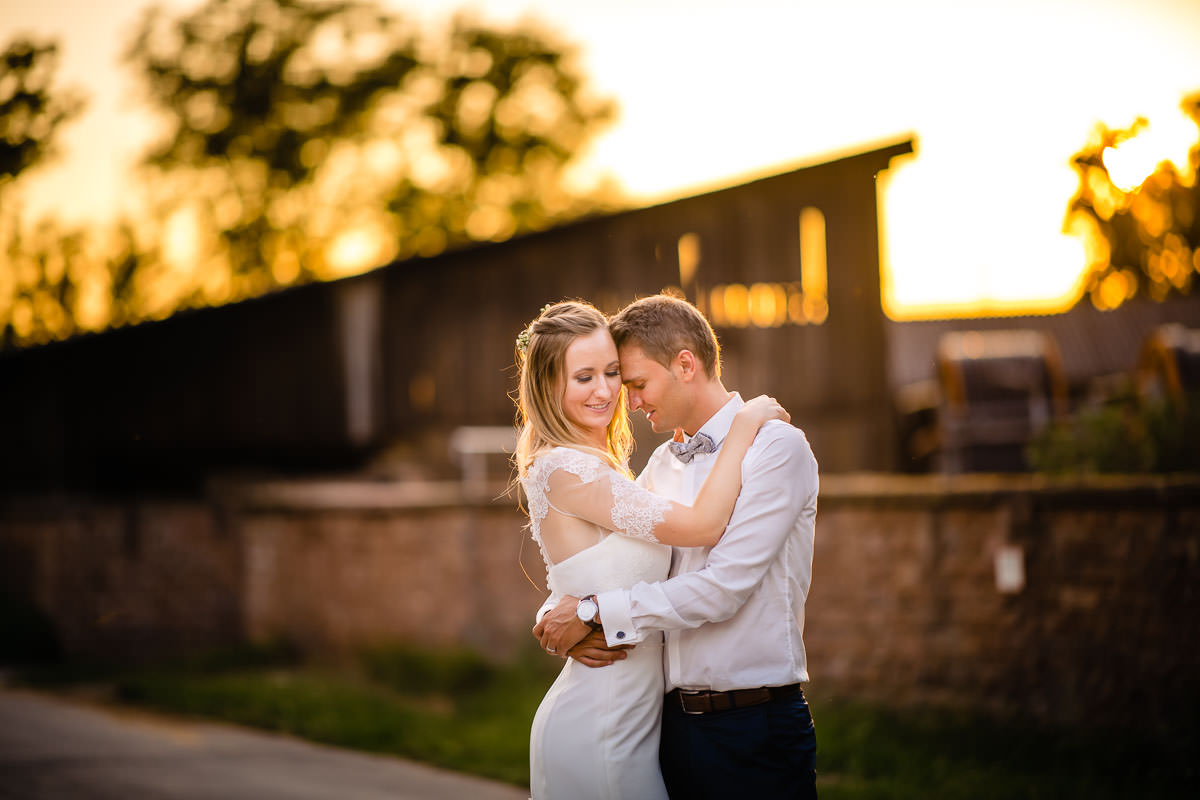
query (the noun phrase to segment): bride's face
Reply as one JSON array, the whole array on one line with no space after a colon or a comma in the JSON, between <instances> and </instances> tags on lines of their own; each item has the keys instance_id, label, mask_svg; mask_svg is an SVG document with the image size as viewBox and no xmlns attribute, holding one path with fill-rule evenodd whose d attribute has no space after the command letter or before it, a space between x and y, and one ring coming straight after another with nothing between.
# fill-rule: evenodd
<instances>
[{"instance_id":1,"label":"bride's face","mask_svg":"<svg viewBox=\"0 0 1200 800\"><path fill-rule=\"evenodd\" d=\"M602 448L605 446L608 425L620 400L621 379L617 350L607 328L600 328L590 334L578 337L568 346L565 355L562 406L567 419L583 430L591 442Z\"/></svg>"}]
</instances>

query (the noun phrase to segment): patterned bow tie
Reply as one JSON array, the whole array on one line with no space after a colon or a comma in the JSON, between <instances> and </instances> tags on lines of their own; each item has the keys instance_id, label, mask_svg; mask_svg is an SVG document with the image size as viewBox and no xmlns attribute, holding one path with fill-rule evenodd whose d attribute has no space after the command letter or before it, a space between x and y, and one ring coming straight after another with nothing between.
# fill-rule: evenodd
<instances>
[{"instance_id":1,"label":"patterned bow tie","mask_svg":"<svg viewBox=\"0 0 1200 800\"><path fill-rule=\"evenodd\" d=\"M716 444L711 437L703 433L698 433L686 442L669 442L668 446L673 455L685 464L690 463L696 454L716 452Z\"/></svg>"}]
</instances>

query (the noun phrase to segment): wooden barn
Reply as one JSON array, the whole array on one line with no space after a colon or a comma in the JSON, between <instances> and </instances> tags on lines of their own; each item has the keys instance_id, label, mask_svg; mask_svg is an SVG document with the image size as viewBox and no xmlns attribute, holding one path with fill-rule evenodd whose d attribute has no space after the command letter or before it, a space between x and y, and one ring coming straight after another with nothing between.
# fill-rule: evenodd
<instances>
[{"instance_id":1,"label":"wooden barn","mask_svg":"<svg viewBox=\"0 0 1200 800\"><path fill-rule=\"evenodd\" d=\"M547 301L584 297L609 312L639 296L674 287L693 299L712 318L723 344L727 384L749 395L771 390L808 432L825 470L887 470L897 464L880 293L876 174L913 147L905 142L663 205L594 218L517 239L389 265L346 280L298 287L230 306L180 313L172 318L0 356L0 448L5 454L0 477L10 489L192 485L215 472L234 470L338 470L359 468L384 452L408 454L409 461L437 469L451 433L462 426L503 426L513 422L513 338Z\"/></svg>"}]
</instances>

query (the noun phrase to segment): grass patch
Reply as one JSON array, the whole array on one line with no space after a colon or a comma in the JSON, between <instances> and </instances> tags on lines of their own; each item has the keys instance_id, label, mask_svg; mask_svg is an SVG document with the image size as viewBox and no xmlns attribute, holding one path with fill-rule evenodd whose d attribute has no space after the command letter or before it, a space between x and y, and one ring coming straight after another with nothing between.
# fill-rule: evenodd
<instances>
[{"instance_id":1,"label":"grass patch","mask_svg":"<svg viewBox=\"0 0 1200 800\"><path fill-rule=\"evenodd\" d=\"M528 733L534 712L561 663L532 649L506 665L495 665L468 651L429 651L391 646L364 653L358 669L334 671L303 664L286 647L226 652L150 669L116 672L81 669L35 672L30 678L44 686L104 680L122 702L264 728L349 748L398 755L519 785L528 785ZM1192 758L1200 739L1194 730L1147 739L1134 733L1056 729L933 710L902 712L817 698L811 701L818 732L818 784L823 800L1046 798L1057 800L1189 796L1200 777Z\"/></svg>"},{"instance_id":2,"label":"grass patch","mask_svg":"<svg viewBox=\"0 0 1200 800\"><path fill-rule=\"evenodd\" d=\"M823 800L901 800L935 797L945 800L1006 800L1010 798L1101 799L1186 797L1200 776L1193 758L1197 737L1193 734L1149 739L1128 731L1117 732L1048 727L1029 723L1003 722L975 715L928 709L901 712L854 704L813 702L818 735L818 782Z\"/></svg>"}]
</instances>

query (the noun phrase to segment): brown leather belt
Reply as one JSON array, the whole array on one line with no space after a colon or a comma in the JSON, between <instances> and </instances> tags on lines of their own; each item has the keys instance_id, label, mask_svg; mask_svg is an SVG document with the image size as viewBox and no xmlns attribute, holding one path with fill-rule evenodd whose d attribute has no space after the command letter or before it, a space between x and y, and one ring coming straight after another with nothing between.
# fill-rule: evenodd
<instances>
[{"instance_id":1,"label":"brown leather belt","mask_svg":"<svg viewBox=\"0 0 1200 800\"><path fill-rule=\"evenodd\" d=\"M676 689L668 694L676 696L684 713L695 715L726 711L734 709L756 706L775 700L791 698L801 694L800 684L794 683L784 686L755 688L720 692L716 691L696 691Z\"/></svg>"}]
</instances>

